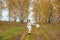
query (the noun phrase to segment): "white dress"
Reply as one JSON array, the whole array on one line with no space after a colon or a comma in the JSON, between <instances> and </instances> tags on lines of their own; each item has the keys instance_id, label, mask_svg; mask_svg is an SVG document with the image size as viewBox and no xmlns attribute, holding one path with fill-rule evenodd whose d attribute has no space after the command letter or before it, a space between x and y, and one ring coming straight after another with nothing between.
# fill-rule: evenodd
<instances>
[{"instance_id":1,"label":"white dress","mask_svg":"<svg viewBox=\"0 0 60 40\"><path fill-rule=\"evenodd\" d=\"M31 26L32 28L30 21L27 25L27 28L30 29L31 29Z\"/></svg>"},{"instance_id":2,"label":"white dress","mask_svg":"<svg viewBox=\"0 0 60 40\"><path fill-rule=\"evenodd\" d=\"M32 25L31 27L31 22L28 22L27 24L28 32L31 33L31 29Z\"/></svg>"}]
</instances>

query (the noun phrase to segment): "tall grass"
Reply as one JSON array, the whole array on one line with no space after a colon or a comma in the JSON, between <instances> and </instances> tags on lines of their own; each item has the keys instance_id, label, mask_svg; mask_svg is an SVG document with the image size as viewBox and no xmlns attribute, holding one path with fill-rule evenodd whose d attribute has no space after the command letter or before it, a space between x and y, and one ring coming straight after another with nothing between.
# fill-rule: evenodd
<instances>
[{"instance_id":1,"label":"tall grass","mask_svg":"<svg viewBox=\"0 0 60 40\"><path fill-rule=\"evenodd\" d=\"M24 24L12 22L2 22L0 26L0 40L15 40L15 38L23 32L25 28L24 26L26 25Z\"/></svg>"}]
</instances>

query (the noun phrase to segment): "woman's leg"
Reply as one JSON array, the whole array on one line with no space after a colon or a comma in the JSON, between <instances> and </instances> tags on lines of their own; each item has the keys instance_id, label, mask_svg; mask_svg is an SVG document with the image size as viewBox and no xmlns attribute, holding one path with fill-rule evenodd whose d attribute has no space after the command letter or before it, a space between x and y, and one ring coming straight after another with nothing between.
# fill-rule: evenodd
<instances>
[{"instance_id":1,"label":"woman's leg","mask_svg":"<svg viewBox=\"0 0 60 40\"><path fill-rule=\"evenodd\" d=\"M28 34L29 33L31 33L31 26L29 26Z\"/></svg>"}]
</instances>

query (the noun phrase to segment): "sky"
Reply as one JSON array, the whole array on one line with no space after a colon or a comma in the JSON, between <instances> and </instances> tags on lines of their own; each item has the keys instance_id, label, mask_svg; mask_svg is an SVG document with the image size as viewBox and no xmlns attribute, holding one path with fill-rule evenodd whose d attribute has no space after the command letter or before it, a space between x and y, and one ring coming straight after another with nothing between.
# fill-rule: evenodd
<instances>
[{"instance_id":1,"label":"sky","mask_svg":"<svg viewBox=\"0 0 60 40\"><path fill-rule=\"evenodd\" d=\"M1 20L4 21L8 21L8 10L2 10L2 16Z\"/></svg>"},{"instance_id":2,"label":"sky","mask_svg":"<svg viewBox=\"0 0 60 40\"><path fill-rule=\"evenodd\" d=\"M4 21L9 21L9 16L8 15L9 11L7 10L2 10L2 16L1 20ZM19 22L19 19L18 16L16 21ZM11 19L12 21L14 20L12 19Z\"/></svg>"}]
</instances>

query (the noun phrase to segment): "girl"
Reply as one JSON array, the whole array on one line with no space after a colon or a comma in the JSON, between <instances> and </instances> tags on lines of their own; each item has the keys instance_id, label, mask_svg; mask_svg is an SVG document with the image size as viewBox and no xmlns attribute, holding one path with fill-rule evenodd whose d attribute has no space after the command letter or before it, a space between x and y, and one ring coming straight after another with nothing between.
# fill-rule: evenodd
<instances>
[{"instance_id":1,"label":"girl","mask_svg":"<svg viewBox=\"0 0 60 40\"><path fill-rule=\"evenodd\" d=\"M31 33L32 24L30 20L27 21L27 22L28 34L32 34Z\"/></svg>"}]
</instances>

